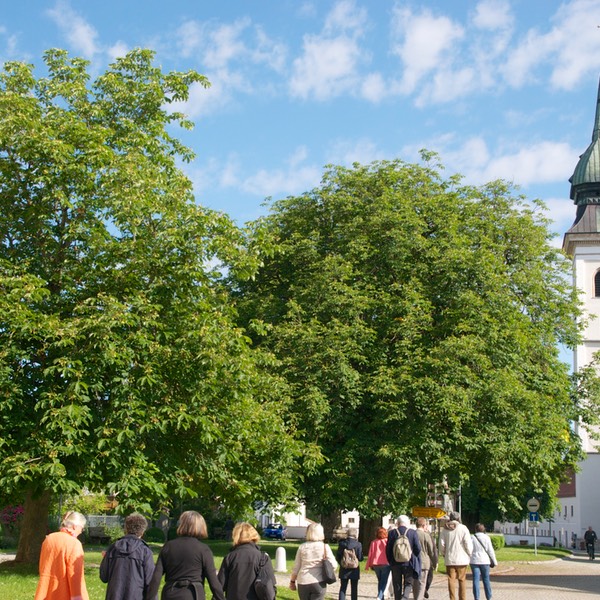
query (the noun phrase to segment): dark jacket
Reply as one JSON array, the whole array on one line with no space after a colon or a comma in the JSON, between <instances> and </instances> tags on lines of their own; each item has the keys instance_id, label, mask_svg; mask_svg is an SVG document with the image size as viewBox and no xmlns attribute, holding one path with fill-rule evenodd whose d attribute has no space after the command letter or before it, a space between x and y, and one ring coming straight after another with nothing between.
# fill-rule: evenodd
<instances>
[{"instance_id":1,"label":"dark jacket","mask_svg":"<svg viewBox=\"0 0 600 600\"><path fill-rule=\"evenodd\" d=\"M421 573L421 547L416 530L402 526L396 529L392 529L388 534L388 539L386 547L386 554L389 564L393 567L395 566L412 567L414 577L419 577ZM412 555L410 561L405 563L399 563L395 561L393 553L394 542L398 539L399 533L406 534L411 544Z\"/></svg>"},{"instance_id":2,"label":"dark jacket","mask_svg":"<svg viewBox=\"0 0 600 600\"><path fill-rule=\"evenodd\" d=\"M218 575L219 580L223 588L227 600L257 600L253 585L258 569L259 562L266 555L253 543L244 543L232 548L223 560ZM275 586L276 580L270 558L265 566Z\"/></svg>"},{"instance_id":3,"label":"dark jacket","mask_svg":"<svg viewBox=\"0 0 600 600\"><path fill-rule=\"evenodd\" d=\"M165 583L161 595L162 600L205 600L204 581L208 581L214 600L225 600L222 587L218 579L213 555L209 547L195 537L183 536L166 542L159 554L148 591L148 600L154 600L158 591L163 574L165 575Z\"/></svg>"},{"instance_id":4,"label":"dark jacket","mask_svg":"<svg viewBox=\"0 0 600 600\"><path fill-rule=\"evenodd\" d=\"M355 553L359 561L363 560L362 544L353 538L348 538L340 541L336 554L336 559L340 565L345 549L354 550ZM345 579L358 580L360 577L360 568L348 569L340 566L339 575L339 579Z\"/></svg>"},{"instance_id":5,"label":"dark jacket","mask_svg":"<svg viewBox=\"0 0 600 600\"><path fill-rule=\"evenodd\" d=\"M151 580L154 569L154 563L152 551L143 540L134 535L128 534L113 543L107 550L101 562L99 572L100 578L104 583L108 583L106 591L106 600L147 600L146 592Z\"/></svg>"}]
</instances>

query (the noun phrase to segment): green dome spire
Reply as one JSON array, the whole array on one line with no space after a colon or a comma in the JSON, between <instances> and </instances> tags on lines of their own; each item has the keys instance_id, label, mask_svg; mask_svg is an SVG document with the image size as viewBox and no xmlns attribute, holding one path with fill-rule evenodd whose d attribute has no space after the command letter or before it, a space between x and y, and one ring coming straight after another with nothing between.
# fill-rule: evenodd
<instances>
[{"instance_id":1,"label":"green dome spire","mask_svg":"<svg viewBox=\"0 0 600 600\"><path fill-rule=\"evenodd\" d=\"M600 142L599 138L600 134L600 85L599 85L592 141L586 150L580 157L573 174L569 181L571 182L571 189L570 196L577 205L594 204L600 204Z\"/></svg>"}]
</instances>

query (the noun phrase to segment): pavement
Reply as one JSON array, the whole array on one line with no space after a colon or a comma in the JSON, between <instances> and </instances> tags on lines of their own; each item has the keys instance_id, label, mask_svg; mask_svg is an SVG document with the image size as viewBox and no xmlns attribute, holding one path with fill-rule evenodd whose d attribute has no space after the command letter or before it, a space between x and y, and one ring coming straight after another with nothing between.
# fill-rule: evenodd
<instances>
[{"instance_id":1,"label":"pavement","mask_svg":"<svg viewBox=\"0 0 600 600\"><path fill-rule=\"evenodd\" d=\"M591 561L583 554L577 554L567 558L533 563L513 563L505 568L501 565L492 570L491 580L493 600L600 600L600 556ZM358 590L359 600L376 600L377 594L376 578L373 572L361 572ZM436 573L428 595L430 600L449 600L446 575ZM338 583L328 586L327 597L337 598L339 587ZM287 586L289 582L289 574L277 573L278 585ZM473 600L472 580L469 572L467 586L467 600ZM486 599L481 585L480 600ZM345 597L350 600L350 586Z\"/></svg>"}]
</instances>

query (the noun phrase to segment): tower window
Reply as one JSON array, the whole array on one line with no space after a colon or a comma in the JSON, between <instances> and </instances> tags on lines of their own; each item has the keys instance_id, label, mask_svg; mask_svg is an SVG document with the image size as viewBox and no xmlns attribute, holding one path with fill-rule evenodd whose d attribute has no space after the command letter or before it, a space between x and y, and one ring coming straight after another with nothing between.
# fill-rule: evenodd
<instances>
[{"instance_id":1,"label":"tower window","mask_svg":"<svg viewBox=\"0 0 600 600\"><path fill-rule=\"evenodd\" d=\"M600 297L600 270L598 270L595 275L594 278L594 296L596 297Z\"/></svg>"}]
</instances>

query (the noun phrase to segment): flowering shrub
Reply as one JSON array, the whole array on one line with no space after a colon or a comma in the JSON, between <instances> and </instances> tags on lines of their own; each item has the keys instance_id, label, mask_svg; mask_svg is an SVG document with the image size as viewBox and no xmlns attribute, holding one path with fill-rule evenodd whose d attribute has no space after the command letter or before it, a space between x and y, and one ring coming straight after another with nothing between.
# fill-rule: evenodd
<instances>
[{"instance_id":1,"label":"flowering shrub","mask_svg":"<svg viewBox=\"0 0 600 600\"><path fill-rule=\"evenodd\" d=\"M23 506L19 505L14 506L10 505L0 510L0 524L6 529L13 532L19 528L24 512Z\"/></svg>"}]
</instances>

